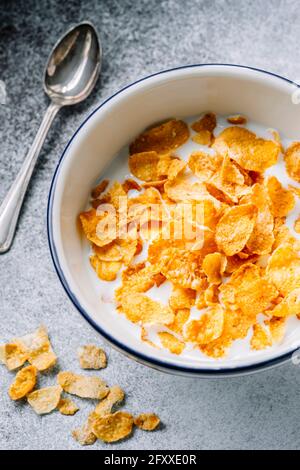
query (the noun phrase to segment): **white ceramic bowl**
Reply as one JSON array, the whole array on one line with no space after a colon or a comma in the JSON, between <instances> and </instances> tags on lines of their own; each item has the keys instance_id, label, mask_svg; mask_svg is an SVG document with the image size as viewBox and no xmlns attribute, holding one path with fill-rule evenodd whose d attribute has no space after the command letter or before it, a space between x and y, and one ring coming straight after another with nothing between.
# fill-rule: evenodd
<instances>
[{"instance_id":1,"label":"white ceramic bowl","mask_svg":"<svg viewBox=\"0 0 300 470\"><path fill-rule=\"evenodd\" d=\"M138 81L117 93L102 104L83 122L66 147L56 169L50 192L48 210L48 233L51 252L58 275L71 301L95 329L118 350L138 361L161 370L187 375L206 376L220 376L247 373L272 366L287 360L300 345L300 330L290 336L278 347L229 359L215 360L208 358L194 359L172 355L168 351L155 349L140 341L125 318L115 313L113 304L100 303L99 293L87 260L87 245L78 228L77 221L78 214L86 207L90 192L95 182L120 149L148 126L171 117L184 117L199 114L210 109L218 114L242 113L252 120L267 127L273 127L284 133L290 139L300 139L300 108L292 102L291 96L296 86L286 79L264 71L239 66L214 64L189 66L161 72Z\"/></svg>"}]
</instances>

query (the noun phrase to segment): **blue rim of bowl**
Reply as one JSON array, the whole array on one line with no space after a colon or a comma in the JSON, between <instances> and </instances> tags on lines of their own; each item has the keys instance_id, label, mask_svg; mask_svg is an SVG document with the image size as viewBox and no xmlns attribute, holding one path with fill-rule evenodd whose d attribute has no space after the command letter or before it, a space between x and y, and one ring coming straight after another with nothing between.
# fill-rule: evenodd
<instances>
[{"instance_id":1,"label":"blue rim of bowl","mask_svg":"<svg viewBox=\"0 0 300 470\"><path fill-rule=\"evenodd\" d=\"M300 86L294 82L286 78L272 72L248 66L233 64L211 63L205 64L194 64L177 67L157 72L142 78L124 87L112 95L104 101L89 114L72 136L65 148L59 160L54 173L50 188L47 210L47 229L49 248L56 272L66 293L71 301L77 309L96 331L109 343L116 349L131 358L143 364L159 370L192 376L213 377L241 375L269 368L283 363L289 360L293 354L298 348L275 358L246 366L228 368L212 369L205 369L180 366L173 363L166 363L162 361L148 356L134 350L120 342L105 331L93 320L82 306L70 287L61 268L54 241L52 226L52 211L56 182L58 177L61 164L65 157L67 151L73 140L90 118L113 98L132 86L156 76L178 70L209 66L216 66L241 68L250 70L278 78L300 89Z\"/></svg>"}]
</instances>

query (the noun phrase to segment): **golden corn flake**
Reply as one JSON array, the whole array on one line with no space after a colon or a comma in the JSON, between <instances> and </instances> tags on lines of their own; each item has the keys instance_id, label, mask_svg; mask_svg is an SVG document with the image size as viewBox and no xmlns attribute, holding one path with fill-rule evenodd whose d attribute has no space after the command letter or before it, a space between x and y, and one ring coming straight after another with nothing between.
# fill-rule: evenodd
<instances>
[{"instance_id":1,"label":"golden corn flake","mask_svg":"<svg viewBox=\"0 0 300 470\"><path fill-rule=\"evenodd\" d=\"M136 153L154 151L160 154L168 153L185 143L189 137L189 133L188 126L183 121L177 120L171 120L156 127L154 127L143 133L130 145L130 153L131 155Z\"/></svg>"},{"instance_id":2,"label":"golden corn flake","mask_svg":"<svg viewBox=\"0 0 300 470\"><path fill-rule=\"evenodd\" d=\"M105 415L111 413L112 410L114 406L120 404L124 399L125 395L123 390L118 386L115 386L111 387L108 394L96 407L93 413L94 413L99 416Z\"/></svg>"},{"instance_id":3,"label":"golden corn flake","mask_svg":"<svg viewBox=\"0 0 300 470\"><path fill-rule=\"evenodd\" d=\"M187 165L185 161L181 160L176 158L177 159L173 159L168 169L168 174L167 172L168 179L169 181L173 181L179 174L183 172L186 166Z\"/></svg>"},{"instance_id":4,"label":"golden corn flake","mask_svg":"<svg viewBox=\"0 0 300 470\"><path fill-rule=\"evenodd\" d=\"M237 115L233 115L227 118L227 120L230 124L239 125L243 125L247 123L247 119L243 116L238 114Z\"/></svg>"},{"instance_id":5,"label":"golden corn flake","mask_svg":"<svg viewBox=\"0 0 300 470\"><path fill-rule=\"evenodd\" d=\"M185 337L187 341L194 342L198 343L200 345L209 343L215 340L221 336L223 330L224 322L224 312L221 306L217 304L217 305L212 306L201 316L199 320L193 320L187 324L185 332Z\"/></svg>"},{"instance_id":6,"label":"golden corn flake","mask_svg":"<svg viewBox=\"0 0 300 470\"><path fill-rule=\"evenodd\" d=\"M30 365L22 369L17 373L14 381L11 385L9 389L9 395L12 400L18 400L25 397L28 393L32 391L36 384L37 373L37 369L33 366Z\"/></svg>"},{"instance_id":7,"label":"golden corn flake","mask_svg":"<svg viewBox=\"0 0 300 470\"><path fill-rule=\"evenodd\" d=\"M126 412L119 411L115 413L110 414L97 418L93 424L92 429L97 438L105 442L115 442L125 438L131 434L133 425L133 416Z\"/></svg>"},{"instance_id":8,"label":"golden corn flake","mask_svg":"<svg viewBox=\"0 0 300 470\"><path fill-rule=\"evenodd\" d=\"M204 184L197 181L192 183L188 177L183 176L177 178L173 181L167 181L164 186L165 191L167 195L171 200L179 202L182 201L186 202L191 201L201 201L206 198L210 196Z\"/></svg>"},{"instance_id":9,"label":"golden corn flake","mask_svg":"<svg viewBox=\"0 0 300 470\"><path fill-rule=\"evenodd\" d=\"M161 272L165 275L167 279L183 288L201 289L206 279L201 267L202 263L202 257L201 253L175 248L170 248L162 257L163 263L161 267Z\"/></svg>"},{"instance_id":10,"label":"golden corn flake","mask_svg":"<svg viewBox=\"0 0 300 470\"><path fill-rule=\"evenodd\" d=\"M194 290L174 285L172 291L171 295L169 299L169 303L170 307L174 310L184 309L185 308L189 308L193 306L195 302L196 293Z\"/></svg>"},{"instance_id":11,"label":"golden corn flake","mask_svg":"<svg viewBox=\"0 0 300 470\"><path fill-rule=\"evenodd\" d=\"M138 183L138 182L133 179L129 178L127 179L126 179L122 185L123 188L126 193L126 194L131 190L141 191L142 188L141 187Z\"/></svg>"},{"instance_id":12,"label":"golden corn flake","mask_svg":"<svg viewBox=\"0 0 300 470\"><path fill-rule=\"evenodd\" d=\"M132 293L134 294L129 294L123 299L122 306L122 310L128 319L134 323L140 322L143 324L169 324L173 322L174 318L174 314L169 307L165 306L159 302L155 301L143 294L139 293Z\"/></svg>"},{"instance_id":13,"label":"golden corn flake","mask_svg":"<svg viewBox=\"0 0 300 470\"><path fill-rule=\"evenodd\" d=\"M60 386L52 386L36 390L30 393L27 397L28 402L32 407L37 414L46 414L51 412L56 409L60 401L62 389Z\"/></svg>"},{"instance_id":14,"label":"golden corn flake","mask_svg":"<svg viewBox=\"0 0 300 470\"><path fill-rule=\"evenodd\" d=\"M269 195L271 202L271 207L272 213L274 217L285 217L294 207L295 203L295 199L293 194L291 191L284 188L274 175L268 179L267 183L267 187Z\"/></svg>"},{"instance_id":15,"label":"golden corn flake","mask_svg":"<svg viewBox=\"0 0 300 470\"><path fill-rule=\"evenodd\" d=\"M263 172L268 168L276 163L280 152L280 147L276 142L257 137L253 132L241 127L229 127L222 131L217 137L212 146L218 153L223 154L228 153L229 157L237 162L243 169L259 172L259 173Z\"/></svg>"},{"instance_id":16,"label":"golden corn flake","mask_svg":"<svg viewBox=\"0 0 300 470\"><path fill-rule=\"evenodd\" d=\"M93 445L96 441L97 439L95 435L92 431L90 425L86 423L79 428L78 428L73 431L72 430L72 435L76 441L77 441L82 445Z\"/></svg>"},{"instance_id":17,"label":"golden corn flake","mask_svg":"<svg viewBox=\"0 0 300 470\"><path fill-rule=\"evenodd\" d=\"M258 266L250 263L246 263L233 273L229 281L220 287L221 297L221 301L229 308L241 309L244 313L246 315L250 313L255 318L256 315L265 311L274 299L278 296L278 292L274 285L269 280L262 277Z\"/></svg>"},{"instance_id":18,"label":"golden corn flake","mask_svg":"<svg viewBox=\"0 0 300 470\"><path fill-rule=\"evenodd\" d=\"M213 134L208 130L201 130L191 138L196 143L201 145L205 145L210 146L213 141Z\"/></svg>"},{"instance_id":19,"label":"golden corn flake","mask_svg":"<svg viewBox=\"0 0 300 470\"><path fill-rule=\"evenodd\" d=\"M219 302L219 285L217 284L211 284L205 289L204 293L204 297L205 305L208 306L216 304Z\"/></svg>"},{"instance_id":20,"label":"golden corn flake","mask_svg":"<svg viewBox=\"0 0 300 470\"><path fill-rule=\"evenodd\" d=\"M284 337L286 328L286 318L282 317L280 318L276 317L272 317L271 319L265 322L269 327L273 343L278 343L282 341Z\"/></svg>"},{"instance_id":21,"label":"golden corn flake","mask_svg":"<svg viewBox=\"0 0 300 470\"><path fill-rule=\"evenodd\" d=\"M282 295L288 295L292 291L300 286L300 257L297 251L289 244L283 244L276 249L269 258L266 273L267 278L274 284Z\"/></svg>"},{"instance_id":22,"label":"golden corn flake","mask_svg":"<svg viewBox=\"0 0 300 470\"><path fill-rule=\"evenodd\" d=\"M257 215L257 208L252 204L247 204L228 208L218 223L216 228L215 237L218 247L222 251L228 256L232 256L242 250L250 237L254 227Z\"/></svg>"},{"instance_id":23,"label":"golden corn flake","mask_svg":"<svg viewBox=\"0 0 300 470\"><path fill-rule=\"evenodd\" d=\"M117 261L110 261L112 262L105 261L101 261L96 255L92 255L90 258L90 262L97 275L101 280L108 281L112 281L116 279L118 273L122 266L122 263Z\"/></svg>"},{"instance_id":24,"label":"golden corn flake","mask_svg":"<svg viewBox=\"0 0 300 470\"><path fill-rule=\"evenodd\" d=\"M5 364L9 370L13 370L18 368L22 366L26 361L28 358L28 354L27 352L21 345L13 343L9 343L4 345L4 360Z\"/></svg>"},{"instance_id":25,"label":"golden corn flake","mask_svg":"<svg viewBox=\"0 0 300 470\"><path fill-rule=\"evenodd\" d=\"M251 202L257 207L258 213L252 233L247 243L247 247L250 252L254 254L263 255L270 253L275 239L273 234L274 226L274 219L270 209L268 193L265 187L257 183L252 187L252 191L250 197Z\"/></svg>"},{"instance_id":26,"label":"golden corn flake","mask_svg":"<svg viewBox=\"0 0 300 470\"><path fill-rule=\"evenodd\" d=\"M57 380L59 384L65 392L84 398L97 399L101 399L107 396L109 389L104 381L98 377L92 376L83 376L66 371L58 373Z\"/></svg>"},{"instance_id":27,"label":"golden corn flake","mask_svg":"<svg viewBox=\"0 0 300 470\"><path fill-rule=\"evenodd\" d=\"M144 181L154 181L158 179L158 175L157 166L160 158L158 154L154 151L150 151L148 152L143 152L131 155L129 158L129 167L132 174L138 178Z\"/></svg>"},{"instance_id":28,"label":"golden corn flake","mask_svg":"<svg viewBox=\"0 0 300 470\"><path fill-rule=\"evenodd\" d=\"M61 398L58 404L58 409L61 414L66 415L74 415L78 410L79 412L79 408L71 399L67 398Z\"/></svg>"},{"instance_id":29,"label":"golden corn flake","mask_svg":"<svg viewBox=\"0 0 300 470\"><path fill-rule=\"evenodd\" d=\"M116 237L116 220L115 216L112 212L108 214L103 211L98 212L93 208L88 211L84 212L80 214L80 219L82 226L84 232L88 240L100 247L104 246L112 242ZM101 230L99 230L99 226L101 226Z\"/></svg>"},{"instance_id":30,"label":"golden corn flake","mask_svg":"<svg viewBox=\"0 0 300 470\"><path fill-rule=\"evenodd\" d=\"M169 350L172 354L176 354L177 355L181 354L185 347L185 343L177 338L173 335L167 332L160 332L159 331L158 336L161 342L162 346Z\"/></svg>"},{"instance_id":31,"label":"golden corn flake","mask_svg":"<svg viewBox=\"0 0 300 470\"><path fill-rule=\"evenodd\" d=\"M192 124L192 128L195 132L199 133L204 130L206 130L212 132L215 128L217 123L216 116L214 113L210 112L208 113L207 113L201 118L199 120Z\"/></svg>"},{"instance_id":32,"label":"golden corn flake","mask_svg":"<svg viewBox=\"0 0 300 470\"><path fill-rule=\"evenodd\" d=\"M285 165L286 163L286 169L289 176L298 182L300 182L300 142L293 142L286 151L284 155Z\"/></svg>"},{"instance_id":33,"label":"golden corn flake","mask_svg":"<svg viewBox=\"0 0 300 470\"><path fill-rule=\"evenodd\" d=\"M174 320L171 324L168 325L168 329L169 329L175 332L175 333L182 334L182 331L185 324L188 320L190 315L190 309L188 308L184 308L176 310Z\"/></svg>"},{"instance_id":34,"label":"golden corn flake","mask_svg":"<svg viewBox=\"0 0 300 470\"><path fill-rule=\"evenodd\" d=\"M222 276L225 271L227 263L226 257L220 253L216 252L217 253L211 253L206 255L203 261L202 268L208 279L208 282L214 284L218 284L222 282Z\"/></svg>"},{"instance_id":35,"label":"golden corn flake","mask_svg":"<svg viewBox=\"0 0 300 470\"><path fill-rule=\"evenodd\" d=\"M256 350L260 350L272 345L272 338L270 334L266 328L262 325L257 323L253 327L253 334L251 339L250 342L251 349Z\"/></svg>"},{"instance_id":36,"label":"golden corn flake","mask_svg":"<svg viewBox=\"0 0 300 470\"><path fill-rule=\"evenodd\" d=\"M101 369L106 367L107 363L106 355L104 350L92 344L83 346L78 349L78 356L81 369Z\"/></svg>"},{"instance_id":37,"label":"golden corn flake","mask_svg":"<svg viewBox=\"0 0 300 470\"><path fill-rule=\"evenodd\" d=\"M287 317L297 315L300 311L300 288L295 288L297 289L292 290L271 312L273 316L278 317Z\"/></svg>"},{"instance_id":38,"label":"golden corn flake","mask_svg":"<svg viewBox=\"0 0 300 470\"><path fill-rule=\"evenodd\" d=\"M300 233L300 216L295 220L294 225L294 230L298 233Z\"/></svg>"},{"instance_id":39,"label":"golden corn flake","mask_svg":"<svg viewBox=\"0 0 300 470\"><path fill-rule=\"evenodd\" d=\"M26 352L27 350L28 361L33 365L40 371L46 370L54 366L57 361L57 357L52 348L48 335L47 330L44 326L41 326L34 332L26 335L15 339L15 342L21 346Z\"/></svg>"},{"instance_id":40,"label":"golden corn flake","mask_svg":"<svg viewBox=\"0 0 300 470\"><path fill-rule=\"evenodd\" d=\"M134 418L134 424L139 428L146 431L152 431L156 429L159 425L160 424L160 420L159 418L156 414L152 413L143 413Z\"/></svg>"},{"instance_id":41,"label":"golden corn flake","mask_svg":"<svg viewBox=\"0 0 300 470\"><path fill-rule=\"evenodd\" d=\"M92 190L91 195L93 199L95 199L99 198L99 197L106 189L109 183L109 180L103 180Z\"/></svg>"},{"instance_id":42,"label":"golden corn flake","mask_svg":"<svg viewBox=\"0 0 300 470\"><path fill-rule=\"evenodd\" d=\"M192 172L202 181L206 181L210 179L216 171L218 167L218 162L215 156L209 154L204 152L193 152L189 158L188 165Z\"/></svg>"}]
</instances>

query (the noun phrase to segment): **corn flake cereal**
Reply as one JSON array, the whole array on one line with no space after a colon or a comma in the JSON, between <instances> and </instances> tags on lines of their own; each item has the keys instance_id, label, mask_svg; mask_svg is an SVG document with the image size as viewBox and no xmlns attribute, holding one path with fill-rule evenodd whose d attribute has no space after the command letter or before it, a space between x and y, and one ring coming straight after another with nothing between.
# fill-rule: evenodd
<instances>
[{"instance_id":1,"label":"corn flake cereal","mask_svg":"<svg viewBox=\"0 0 300 470\"><path fill-rule=\"evenodd\" d=\"M284 158L287 172L291 178L293 178L295 181L300 182L300 142L294 142L293 144L289 146L284 155Z\"/></svg>"},{"instance_id":2,"label":"corn flake cereal","mask_svg":"<svg viewBox=\"0 0 300 470\"><path fill-rule=\"evenodd\" d=\"M109 389L104 381L98 377L92 376L83 376L66 371L58 373L57 380L59 384L65 392L84 398L97 399L101 399L107 396Z\"/></svg>"},{"instance_id":3,"label":"corn flake cereal","mask_svg":"<svg viewBox=\"0 0 300 470\"><path fill-rule=\"evenodd\" d=\"M36 384L37 373L37 369L33 366L30 365L21 369L16 375L14 382L11 385L9 389L9 395L12 400L18 400L25 397L29 393L33 390Z\"/></svg>"},{"instance_id":4,"label":"corn flake cereal","mask_svg":"<svg viewBox=\"0 0 300 470\"><path fill-rule=\"evenodd\" d=\"M58 404L58 409L61 414L66 415L74 415L79 409L77 406L71 399L67 398L61 398Z\"/></svg>"},{"instance_id":5,"label":"corn flake cereal","mask_svg":"<svg viewBox=\"0 0 300 470\"><path fill-rule=\"evenodd\" d=\"M189 133L188 126L183 121L177 120L171 120L167 122L151 129L141 134L130 146L130 154L144 152L155 151L160 154L168 153L186 142L189 137Z\"/></svg>"},{"instance_id":6,"label":"corn flake cereal","mask_svg":"<svg viewBox=\"0 0 300 470\"><path fill-rule=\"evenodd\" d=\"M295 200L294 196L291 191L284 188L274 175L268 179L267 183L267 187L269 195L271 202L271 207L272 213L274 217L283 217L287 216L290 211L293 210L295 204Z\"/></svg>"},{"instance_id":7,"label":"corn flake cereal","mask_svg":"<svg viewBox=\"0 0 300 470\"><path fill-rule=\"evenodd\" d=\"M272 345L272 339L270 334L266 328L262 325L257 323L253 327L253 333L252 337L250 341L251 349L256 350L260 350Z\"/></svg>"},{"instance_id":8,"label":"corn flake cereal","mask_svg":"<svg viewBox=\"0 0 300 470\"><path fill-rule=\"evenodd\" d=\"M122 310L128 319L134 323L140 322L143 324L169 324L173 322L174 318L174 313L170 309L159 302L155 301L143 294L139 293L134 293L126 296L122 303Z\"/></svg>"},{"instance_id":9,"label":"corn flake cereal","mask_svg":"<svg viewBox=\"0 0 300 470\"><path fill-rule=\"evenodd\" d=\"M81 369L101 369L106 367L107 363L106 355L104 350L92 344L83 346L78 349L78 356Z\"/></svg>"},{"instance_id":10,"label":"corn flake cereal","mask_svg":"<svg viewBox=\"0 0 300 470\"><path fill-rule=\"evenodd\" d=\"M152 413L142 413L134 418L134 424L139 428L146 431L151 431L156 430L160 423L160 421L159 417L156 414Z\"/></svg>"},{"instance_id":11,"label":"corn flake cereal","mask_svg":"<svg viewBox=\"0 0 300 470\"><path fill-rule=\"evenodd\" d=\"M32 407L37 414L46 414L51 412L56 409L60 401L62 389L60 386L52 386L36 390L30 393L27 397L28 402Z\"/></svg>"},{"instance_id":12,"label":"corn flake cereal","mask_svg":"<svg viewBox=\"0 0 300 470\"><path fill-rule=\"evenodd\" d=\"M208 279L208 282L214 284L218 284L222 282L222 276L225 271L227 263L227 258L220 253L216 252L212 253L206 255L204 259L203 258L202 268Z\"/></svg>"},{"instance_id":13,"label":"corn flake cereal","mask_svg":"<svg viewBox=\"0 0 300 470\"><path fill-rule=\"evenodd\" d=\"M133 425L133 416L127 412L119 411L115 413L98 417L93 424L92 429L97 438L105 442L115 442L125 438L131 434Z\"/></svg>"},{"instance_id":14,"label":"corn flake cereal","mask_svg":"<svg viewBox=\"0 0 300 470\"><path fill-rule=\"evenodd\" d=\"M211 132L215 129L217 123L215 114L211 112L207 113L200 119L191 125L192 129L196 132L199 133L204 130Z\"/></svg>"},{"instance_id":15,"label":"corn flake cereal","mask_svg":"<svg viewBox=\"0 0 300 470\"><path fill-rule=\"evenodd\" d=\"M247 119L243 116L238 114L237 115L233 115L228 117L227 120L230 124L239 125L243 125L247 123Z\"/></svg>"},{"instance_id":16,"label":"corn flake cereal","mask_svg":"<svg viewBox=\"0 0 300 470\"><path fill-rule=\"evenodd\" d=\"M180 354L181 354L185 347L185 343L177 338L173 335L167 332L159 332L158 335L162 344L164 348L168 349L171 353L179 355Z\"/></svg>"}]
</instances>

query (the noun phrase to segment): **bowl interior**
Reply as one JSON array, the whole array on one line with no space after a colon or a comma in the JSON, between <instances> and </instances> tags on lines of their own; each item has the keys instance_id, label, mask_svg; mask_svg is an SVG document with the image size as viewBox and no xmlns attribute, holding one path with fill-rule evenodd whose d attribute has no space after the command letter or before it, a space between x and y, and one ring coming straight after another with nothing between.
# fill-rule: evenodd
<instances>
[{"instance_id":1,"label":"bowl interior","mask_svg":"<svg viewBox=\"0 0 300 470\"><path fill-rule=\"evenodd\" d=\"M89 246L80 233L77 218L79 213L86 208L90 192L96 181L104 175L123 178L129 171L127 167L127 156L124 152L115 157L126 144L147 127L161 121L174 117L180 118L195 115L210 110L218 114L243 113L250 119L264 126L277 129L290 139L299 139L299 128L300 108L292 102L291 96L295 89L289 82L270 74L250 69L230 66L195 66L161 73L141 81L117 94L97 109L79 129L69 144L60 162L52 187L49 209L50 239L56 265L72 298L108 339L116 343L119 348L124 346L133 355L141 355L151 362L153 358L164 363L166 368L173 365L192 370L216 370L250 366L286 354L300 345L300 328L295 323L290 327L286 339L281 345L259 352L250 352L249 348L236 346L235 354L226 359L216 360L202 356L198 358L172 355L167 351L155 349L140 341L137 328L116 312L113 305L104 301L106 294L109 298L113 293L111 284L99 281L89 265L88 258Z\"/></svg>"}]
</instances>

